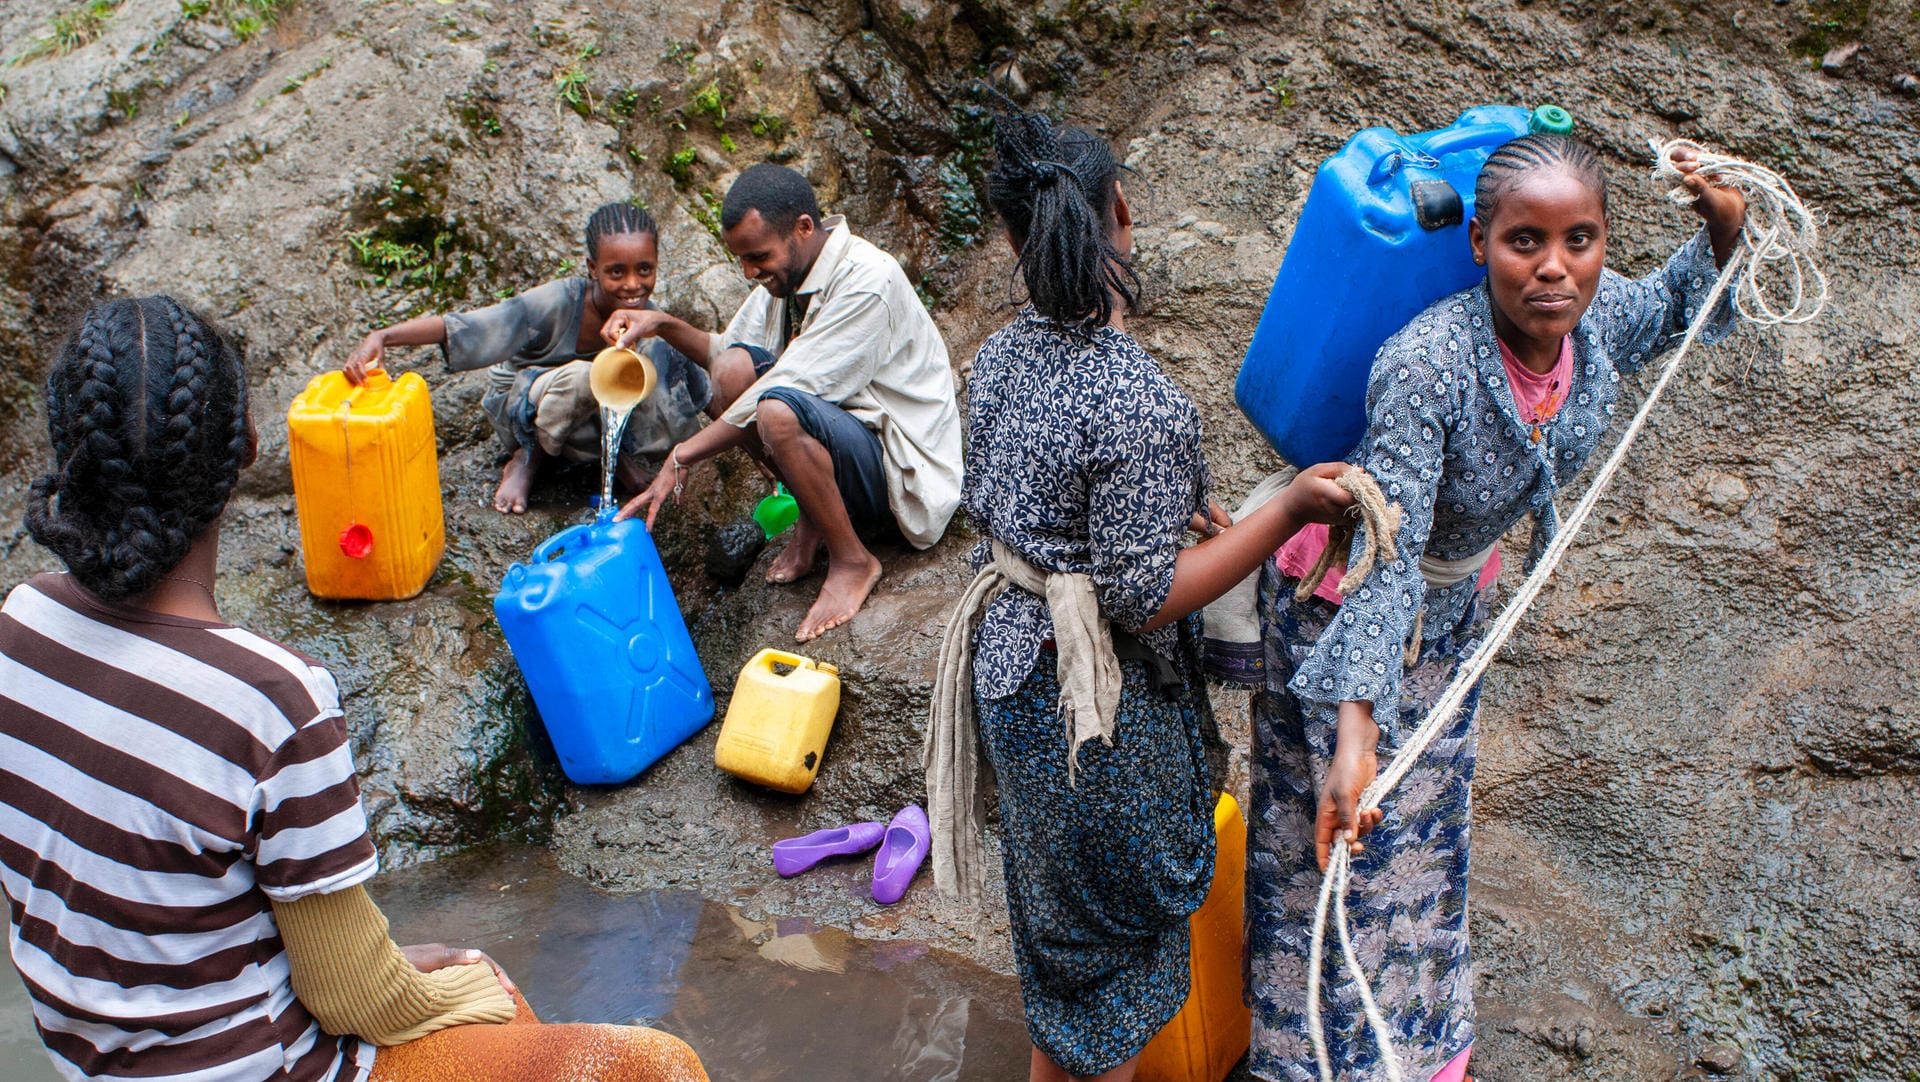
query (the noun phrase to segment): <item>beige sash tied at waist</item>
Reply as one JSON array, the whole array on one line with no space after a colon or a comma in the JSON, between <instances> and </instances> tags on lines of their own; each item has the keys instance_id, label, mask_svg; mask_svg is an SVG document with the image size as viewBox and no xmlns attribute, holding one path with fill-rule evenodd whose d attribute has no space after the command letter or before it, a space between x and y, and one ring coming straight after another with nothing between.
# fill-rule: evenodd
<instances>
[{"instance_id":1,"label":"beige sash tied at waist","mask_svg":"<svg viewBox=\"0 0 1920 1082\"><path fill-rule=\"evenodd\" d=\"M973 635L989 604L1010 585L1044 598L1051 613L1058 660L1061 712L1067 724L1069 784L1073 781L1078 749L1088 740L1096 737L1111 745L1123 680L1107 620L1100 613L1090 575L1042 571L997 540L991 542L992 558L964 592L945 629L939 654L923 757L932 840L931 856L936 884L946 894L977 899L984 881L982 761L973 698Z\"/></svg>"}]
</instances>

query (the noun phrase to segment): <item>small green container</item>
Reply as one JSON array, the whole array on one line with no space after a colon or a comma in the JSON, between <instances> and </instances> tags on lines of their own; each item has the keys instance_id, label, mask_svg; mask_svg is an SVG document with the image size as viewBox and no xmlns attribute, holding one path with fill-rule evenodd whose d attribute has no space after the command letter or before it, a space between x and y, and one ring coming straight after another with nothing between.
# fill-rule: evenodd
<instances>
[{"instance_id":1,"label":"small green container","mask_svg":"<svg viewBox=\"0 0 1920 1082\"><path fill-rule=\"evenodd\" d=\"M772 539L793 526L799 516L798 504L782 485L777 484L775 492L759 501L750 515L761 528L767 538Z\"/></svg>"}]
</instances>

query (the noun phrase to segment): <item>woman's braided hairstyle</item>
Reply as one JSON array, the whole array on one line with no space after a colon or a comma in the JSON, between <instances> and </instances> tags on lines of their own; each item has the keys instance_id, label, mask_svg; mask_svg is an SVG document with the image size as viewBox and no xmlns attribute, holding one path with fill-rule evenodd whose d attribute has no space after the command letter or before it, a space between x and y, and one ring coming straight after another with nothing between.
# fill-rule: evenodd
<instances>
[{"instance_id":1,"label":"woman's braided hairstyle","mask_svg":"<svg viewBox=\"0 0 1920 1082\"><path fill-rule=\"evenodd\" d=\"M1564 134L1542 132L1525 135L1503 144L1483 164L1475 184L1475 214L1483 223L1490 222L1501 199L1516 186L1524 175L1535 170L1558 168L1573 176L1599 196L1604 217L1607 211L1607 178L1604 165L1587 145Z\"/></svg>"},{"instance_id":2,"label":"woman's braided hairstyle","mask_svg":"<svg viewBox=\"0 0 1920 1082\"><path fill-rule=\"evenodd\" d=\"M25 522L33 538L57 555L85 588L103 599L117 600L144 594L183 559L192 543L222 513L249 450L246 379L242 357L230 340L207 321L167 296L106 302L91 309L64 346L46 381L48 425L54 452L54 470L33 481Z\"/></svg>"},{"instance_id":3,"label":"woman's braided hairstyle","mask_svg":"<svg viewBox=\"0 0 1920 1082\"><path fill-rule=\"evenodd\" d=\"M1113 209L1120 167L1104 140L1083 130L1069 127L1056 128L1045 116L1005 110L996 115L993 138L996 160L988 178L988 201L1006 225L1019 251L1018 267L1034 309L1053 320L1085 332L1106 325L1113 314L1115 296L1127 312L1136 309L1139 283L1126 254L1115 250L1106 227Z\"/></svg>"},{"instance_id":4,"label":"woman's braided hairstyle","mask_svg":"<svg viewBox=\"0 0 1920 1082\"><path fill-rule=\"evenodd\" d=\"M602 205L589 218L585 231L586 250L590 260L597 260L599 243L602 238L610 236L641 235L657 236L657 227L654 219L647 209L628 202L615 202Z\"/></svg>"}]
</instances>

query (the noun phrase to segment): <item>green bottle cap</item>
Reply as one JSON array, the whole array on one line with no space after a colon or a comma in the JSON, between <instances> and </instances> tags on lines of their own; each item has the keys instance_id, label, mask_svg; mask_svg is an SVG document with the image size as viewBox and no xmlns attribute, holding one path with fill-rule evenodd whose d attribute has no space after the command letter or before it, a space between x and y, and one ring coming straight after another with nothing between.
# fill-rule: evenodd
<instances>
[{"instance_id":1,"label":"green bottle cap","mask_svg":"<svg viewBox=\"0 0 1920 1082\"><path fill-rule=\"evenodd\" d=\"M1529 120L1529 133L1548 133L1566 135L1572 132L1574 125L1573 119L1569 112L1556 105L1546 104L1538 107L1533 111Z\"/></svg>"},{"instance_id":2,"label":"green bottle cap","mask_svg":"<svg viewBox=\"0 0 1920 1082\"><path fill-rule=\"evenodd\" d=\"M798 520L799 512L795 499L785 490L783 485L776 485L775 493L764 498L756 505L751 516L761 528L766 537L770 539L784 532Z\"/></svg>"}]
</instances>

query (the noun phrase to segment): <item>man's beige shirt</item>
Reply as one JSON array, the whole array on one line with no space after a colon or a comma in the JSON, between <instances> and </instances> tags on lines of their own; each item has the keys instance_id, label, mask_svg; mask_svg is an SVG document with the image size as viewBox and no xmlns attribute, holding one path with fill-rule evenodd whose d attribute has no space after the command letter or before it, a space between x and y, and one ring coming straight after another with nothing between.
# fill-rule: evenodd
<instances>
[{"instance_id":1,"label":"man's beige shirt","mask_svg":"<svg viewBox=\"0 0 1920 1082\"><path fill-rule=\"evenodd\" d=\"M733 344L751 344L772 351L779 360L719 418L742 429L754 422L758 401L770 389L789 386L838 405L878 435L882 445L889 504L904 537L921 549L938 541L961 499L962 435L953 374L943 338L895 258L853 234L840 214L823 219L828 241L797 293L811 296L796 337L784 342L785 301L756 286L723 333L711 337L711 360Z\"/></svg>"}]
</instances>

